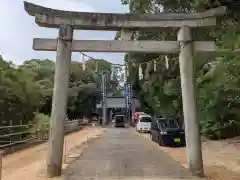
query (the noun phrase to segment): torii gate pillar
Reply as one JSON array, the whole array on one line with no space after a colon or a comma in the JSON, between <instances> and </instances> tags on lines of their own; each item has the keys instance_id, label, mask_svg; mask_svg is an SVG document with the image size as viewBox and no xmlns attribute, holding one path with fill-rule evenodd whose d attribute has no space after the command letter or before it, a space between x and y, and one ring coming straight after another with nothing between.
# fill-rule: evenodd
<instances>
[{"instance_id":1,"label":"torii gate pillar","mask_svg":"<svg viewBox=\"0 0 240 180\"><path fill-rule=\"evenodd\" d=\"M203 168L202 155L201 141L200 136L200 131L198 113L196 94L196 82L194 66L193 57L194 50L192 40L191 29L186 26L179 29L178 36L178 40L180 43L180 48L179 61L181 81L183 108L184 119L185 129L186 143L188 155L188 162L189 170L193 173L198 176L204 176Z\"/></svg>"},{"instance_id":2,"label":"torii gate pillar","mask_svg":"<svg viewBox=\"0 0 240 180\"><path fill-rule=\"evenodd\" d=\"M57 50L54 81L53 98L51 116L49 135L48 151L47 162L47 173L49 177L59 176L61 175L62 163L63 150L64 140L64 123L66 116L66 109L68 94L68 89L69 71L71 59L71 50L73 34L73 28L69 25L61 25L59 29L59 34L57 46Z\"/></svg>"}]
</instances>

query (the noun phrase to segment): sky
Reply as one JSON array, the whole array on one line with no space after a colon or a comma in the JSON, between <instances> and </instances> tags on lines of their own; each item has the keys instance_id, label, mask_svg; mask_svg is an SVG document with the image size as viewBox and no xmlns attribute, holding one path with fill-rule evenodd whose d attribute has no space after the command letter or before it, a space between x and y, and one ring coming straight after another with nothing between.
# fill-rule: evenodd
<instances>
[{"instance_id":1,"label":"sky","mask_svg":"<svg viewBox=\"0 0 240 180\"><path fill-rule=\"evenodd\" d=\"M0 0L0 20L1 24L0 43L0 55L6 60L11 61L18 65L23 63L25 60L34 59L47 59L55 60L56 56L55 52L34 51L32 48L33 38L56 38L58 34L57 29L52 29L40 27L35 23L34 17L29 16L25 11L23 5L23 0ZM121 4L121 0L25 0L33 3L43 6L56 9L65 10L75 11L92 12L110 12L123 13L128 12L128 7ZM116 32L112 31L80 31L74 30L74 39L83 40L113 40L115 36ZM85 53L95 58L101 58L114 63L122 64L124 61L123 56L124 58L124 53ZM79 53L72 53L72 60L77 61L82 61L83 56Z\"/></svg>"}]
</instances>

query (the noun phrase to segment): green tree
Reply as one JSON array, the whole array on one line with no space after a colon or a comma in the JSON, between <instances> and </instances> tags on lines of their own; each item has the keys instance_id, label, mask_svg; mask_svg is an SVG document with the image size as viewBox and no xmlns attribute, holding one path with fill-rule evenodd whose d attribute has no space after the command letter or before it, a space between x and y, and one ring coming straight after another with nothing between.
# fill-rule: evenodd
<instances>
[{"instance_id":1,"label":"green tree","mask_svg":"<svg viewBox=\"0 0 240 180\"><path fill-rule=\"evenodd\" d=\"M48 121L51 111L54 80L54 73L55 63L48 59L43 60L37 59L26 60L22 65L16 66L11 62L6 62L0 55L0 120L1 126L15 125L33 123L44 128L45 121ZM100 98L100 93L98 85L99 83L99 73L103 72L108 75L108 83L109 91L115 91L118 82L118 78L111 80L110 73L112 70L111 64L103 60L98 60L99 69L96 73L93 66L95 61L93 59L86 62L87 69L83 69L83 64L80 62L71 61L69 80L68 102L67 111L69 118L78 118L84 116L91 117L91 113L95 111L96 105ZM5 134L24 131L27 128L16 128L13 130L6 129L1 129L0 134ZM14 136L14 140L18 140L21 136ZM9 137L1 139L2 140L9 140ZM44 122L39 122L42 116ZM31 134L32 128L28 130Z\"/></svg>"},{"instance_id":2,"label":"green tree","mask_svg":"<svg viewBox=\"0 0 240 180\"><path fill-rule=\"evenodd\" d=\"M195 57L194 61L196 69L198 93L198 102L200 110L201 129L202 133L212 138L227 137L234 135L240 134L239 122L240 117L239 113L240 107L239 92L240 86L239 82L240 78L239 73L239 58L236 56L230 56L226 54L221 54L221 56L212 57L204 60L200 57ZM171 116L177 117L183 119L180 81L179 72L178 55L174 55L168 56L169 60L169 68L166 68L164 55L154 55L148 53L144 55L132 54L125 57L126 62L128 62L130 78L129 79L133 84L134 90L139 97L144 108L148 111L156 115ZM213 8L223 5L227 5L229 14L223 18L218 26L207 31L203 29L199 29L193 30L193 38L196 40L215 40L219 49L226 48L232 49L240 47L239 30L236 24L239 19L239 6L232 1L225 2L221 1L199 0L183 1L171 0L161 1L155 0L151 1L137 0L122 0L122 4L129 4L131 11L138 13L157 13L162 11L167 12L191 12ZM177 40L177 29L171 29L171 31L155 32L138 32L136 39L141 40ZM142 66L144 79L139 80L138 75L138 68L139 64L145 62ZM153 61L156 60L157 70L153 71ZM118 39L119 33L116 36Z\"/></svg>"}]
</instances>

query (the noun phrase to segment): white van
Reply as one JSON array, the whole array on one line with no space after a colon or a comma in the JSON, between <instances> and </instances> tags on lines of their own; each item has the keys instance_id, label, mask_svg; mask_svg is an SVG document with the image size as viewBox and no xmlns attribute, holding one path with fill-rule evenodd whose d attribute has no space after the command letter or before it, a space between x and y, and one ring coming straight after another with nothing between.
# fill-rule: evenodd
<instances>
[{"instance_id":1,"label":"white van","mask_svg":"<svg viewBox=\"0 0 240 180\"><path fill-rule=\"evenodd\" d=\"M136 126L136 130L139 132L150 132L151 128L152 117L151 116L146 114L143 114L139 116L139 120L137 122Z\"/></svg>"}]
</instances>

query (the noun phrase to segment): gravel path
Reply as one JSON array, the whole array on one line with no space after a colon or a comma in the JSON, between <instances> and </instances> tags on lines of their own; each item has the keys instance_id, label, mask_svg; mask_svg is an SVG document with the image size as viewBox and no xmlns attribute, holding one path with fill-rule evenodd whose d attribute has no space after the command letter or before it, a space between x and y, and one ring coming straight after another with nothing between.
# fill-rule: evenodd
<instances>
[{"instance_id":1,"label":"gravel path","mask_svg":"<svg viewBox=\"0 0 240 180\"><path fill-rule=\"evenodd\" d=\"M133 180L131 179L146 180L181 179L194 179L186 169L181 166L175 161L168 156L158 150L154 144L132 132L130 129L118 128L108 128L103 136L85 149L83 155L69 166L65 171L65 180L114 180L118 179Z\"/></svg>"}]
</instances>

